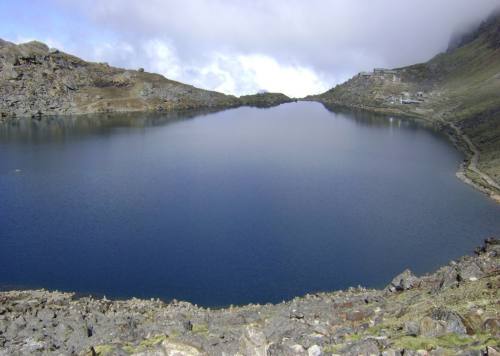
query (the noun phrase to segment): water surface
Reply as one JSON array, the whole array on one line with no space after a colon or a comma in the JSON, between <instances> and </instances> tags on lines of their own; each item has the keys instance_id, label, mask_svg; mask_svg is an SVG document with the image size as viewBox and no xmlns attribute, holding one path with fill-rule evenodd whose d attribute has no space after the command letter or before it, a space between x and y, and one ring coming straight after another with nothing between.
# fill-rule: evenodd
<instances>
[{"instance_id":1,"label":"water surface","mask_svg":"<svg viewBox=\"0 0 500 356\"><path fill-rule=\"evenodd\" d=\"M442 135L408 121L348 113L334 113L315 103L292 103L269 109L242 108L201 115L144 115L25 121L0 126L0 285L57 289L122 298L129 296L175 298L212 306L258 302L276 302L310 292L332 290L357 285L380 288L406 267L422 274L472 250L484 238L500 232L500 207L454 177L462 157Z\"/></svg>"}]
</instances>

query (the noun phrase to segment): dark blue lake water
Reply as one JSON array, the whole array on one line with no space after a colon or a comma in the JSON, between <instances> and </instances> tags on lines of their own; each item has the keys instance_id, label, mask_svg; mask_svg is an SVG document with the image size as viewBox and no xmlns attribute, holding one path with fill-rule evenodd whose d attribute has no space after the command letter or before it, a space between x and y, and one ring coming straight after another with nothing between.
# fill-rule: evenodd
<instances>
[{"instance_id":1,"label":"dark blue lake water","mask_svg":"<svg viewBox=\"0 0 500 356\"><path fill-rule=\"evenodd\" d=\"M269 109L241 108L206 115L130 116L26 121L0 126L0 285L5 288L40 287L97 294L115 298L146 297L176 298L210 306L256 302L275 302L316 291L326 291L358 285L380 288L406 267L422 274L470 251L487 236L500 233L500 207L454 177L462 157L442 135L408 121L355 114L332 113L317 103L292 103Z\"/></svg>"}]
</instances>

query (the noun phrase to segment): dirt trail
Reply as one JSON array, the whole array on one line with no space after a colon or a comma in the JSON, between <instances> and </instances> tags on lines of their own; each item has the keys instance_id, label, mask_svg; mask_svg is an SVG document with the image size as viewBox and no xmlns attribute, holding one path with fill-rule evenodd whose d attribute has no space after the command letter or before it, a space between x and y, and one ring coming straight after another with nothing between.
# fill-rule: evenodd
<instances>
[{"instance_id":1,"label":"dirt trail","mask_svg":"<svg viewBox=\"0 0 500 356\"><path fill-rule=\"evenodd\" d=\"M454 124L448 122L447 124L455 131L458 137L462 138L467 145L472 155L470 159L466 168L475 173L488 185L480 189L490 195L491 198L500 204L500 195L495 191L500 191L500 185L497 184L495 180L485 173L478 168L478 164L480 157L480 151L473 143L467 135L463 133L461 129ZM459 172L459 177L467 183L473 185L477 188L477 184L472 181L472 180L465 176L465 172Z\"/></svg>"}]
</instances>

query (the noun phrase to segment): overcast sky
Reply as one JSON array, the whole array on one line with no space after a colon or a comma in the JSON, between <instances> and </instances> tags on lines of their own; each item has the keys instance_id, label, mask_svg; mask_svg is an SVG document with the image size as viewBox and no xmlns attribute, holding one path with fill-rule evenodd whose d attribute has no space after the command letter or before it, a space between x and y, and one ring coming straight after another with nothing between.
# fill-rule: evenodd
<instances>
[{"instance_id":1,"label":"overcast sky","mask_svg":"<svg viewBox=\"0 0 500 356\"><path fill-rule=\"evenodd\" d=\"M427 60L437 53L446 49L450 36L455 32L483 19L500 4L498 0L281 0L22 0L0 0L0 38L16 42L36 39L88 60L106 62L112 65L134 69L143 67L148 71L161 73L167 77L200 87L238 95L253 93L263 90L283 92L291 96L299 97L324 91L358 72L376 67L397 67Z\"/></svg>"}]
</instances>

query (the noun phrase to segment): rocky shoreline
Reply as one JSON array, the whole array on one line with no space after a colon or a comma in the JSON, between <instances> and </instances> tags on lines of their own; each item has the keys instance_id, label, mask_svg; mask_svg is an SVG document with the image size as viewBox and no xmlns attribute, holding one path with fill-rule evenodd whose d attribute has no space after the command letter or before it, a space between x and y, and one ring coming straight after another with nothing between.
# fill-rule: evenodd
<instances>
[{"instance_id":1,"label":"rocky shoreline","mask_svg":"<svg viewBox=\"0 0 500 356\"><path fill-rule=\"evenodd\" d=\"M320 100L314 100L322 103L328 110L335 111L339 109L344 109L357 112L363 112L382 115L391 115L431 125L434 128L446 134L454 146L465 155L466 159L460 165L457 170L456 175L458 179L480 191L496 202L500 204L500 185L492 178L478 167L478 163L480 159L480 151L462 130L452 123L434 118L413 114L410 112L402 112L380 108L367 107L360 105L352 105L325 103Z\"/></svg>"},{"instance_id":2,"label":"rocky shoreline","mask_svg":"<svg viewBox=\"0 0 500 356\"><path fill-rule=\"evenodd\" d=\"M0 355L66 354L95 355L306 355L497 355L500 350L500 264L500 241L488 238L481 248L476 249L475 255L461 258L429 275L417 277L407 270L399 275L383 290L371 290L360 287L338 292L312 294L279 304L253 305L215 309L204 308L185 302L135 299L120 301L88 297L78 298L73 293L39 290L0 292Z\"/></svg>"}]
</instances>

